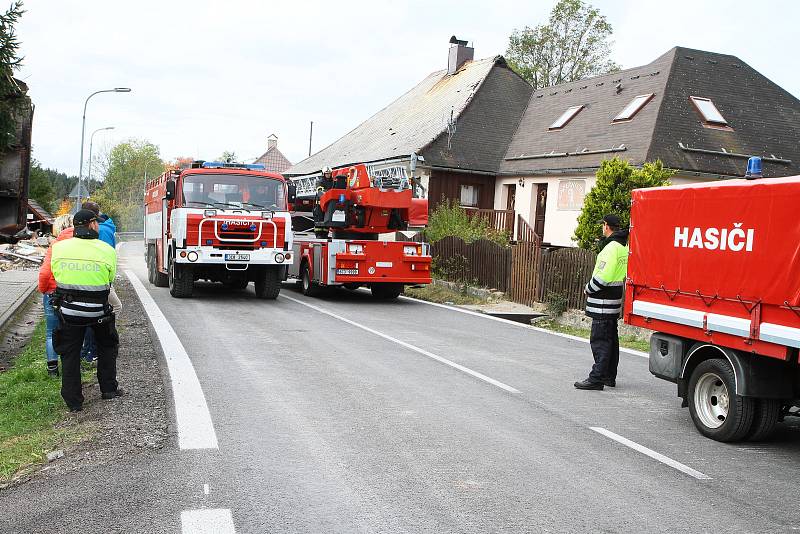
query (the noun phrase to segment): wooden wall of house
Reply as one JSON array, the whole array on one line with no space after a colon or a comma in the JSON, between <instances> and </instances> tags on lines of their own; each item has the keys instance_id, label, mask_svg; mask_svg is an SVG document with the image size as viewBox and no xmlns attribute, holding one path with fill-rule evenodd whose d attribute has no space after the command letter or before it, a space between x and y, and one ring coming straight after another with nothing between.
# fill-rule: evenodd
<instances>
[{"instance_id":1,"label":"wooden wall of house","mask_svg":"<svg viewBox=\"0 0 800 534\"><path fill-rule=\"evenodd\" d=\"M450 171L432 170L429 185L428 197L429 203L429 211L433 211L443 198L460 201L461 185L471 185L479 187L478 209L494 209L495 177Z\"/></svg>"}]
</instances>

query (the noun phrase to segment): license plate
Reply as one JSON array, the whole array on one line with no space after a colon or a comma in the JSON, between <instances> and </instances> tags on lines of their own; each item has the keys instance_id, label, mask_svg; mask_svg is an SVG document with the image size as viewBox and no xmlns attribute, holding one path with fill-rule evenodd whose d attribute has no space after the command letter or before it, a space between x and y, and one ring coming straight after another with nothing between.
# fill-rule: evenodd
<instances>
[{"instance_id":1,"label":"license plate","mask_svg":"<svg viewBox=\"0 0 800 534\"><path fill-rule=\"evenodd\" d=\"M358 275L358 269L337 269L336 273L340 275Z\"/></svg>"},{"instance_id":2,"label":"license plate","mask_svg":"<svg viewBox=\"0 0 800 534\"><path fill-rule=\"evenodd\" d=\"M224 258L226 262L227 261L249 261L250 259L250 255L248 254L225 254Z\"/></svg>"},{"instance_id":3,"label":"license plate","mask_svg":"<svg viewBox=\"0 0 800 534\"><path fill-rule=\"evenodd\" d=\"M376 267L383 268L391 268L393 265L393 263L391 262L376 262Z\"/></svg>"}]
</instances>

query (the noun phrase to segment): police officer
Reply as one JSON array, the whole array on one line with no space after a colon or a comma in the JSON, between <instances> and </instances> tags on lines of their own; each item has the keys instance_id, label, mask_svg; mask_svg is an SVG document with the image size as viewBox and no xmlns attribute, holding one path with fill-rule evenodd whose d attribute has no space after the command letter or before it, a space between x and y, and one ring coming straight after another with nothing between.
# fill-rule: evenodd
<instances>
[{"instance_id":1,"label":"police officer","mask_svg":"<svg viewBox=\"0 0 800 534\"><path fill-rule=\"evenodd\" d=\"M80 353L86 329L91 328L94 333L98 352L97 375L103 399L111 399L123 395L116 379L116 363L119 341L112 309L108 302L110 288L116 274L116 253L114 248L99 239L99 226L95 212L81 208L73 217L74 237L55 243L52 248L51 267L56 284L53 301L59 317L59 324L54 334L54 349L62 358L62 396L71 412L81 411L84 399L81 386L80 363Z\"/></svg>"},{"instance_id":2,"label":"police officer","mask_svg":"<svg viewBox=\"0 0 800 534\"><path fill-rule=\"evenodd\" d=\"M586 315L592 318L590 344L595 362L587 379L574 383L575 388L585 390L603 390L604 386L615 387L619 355L619 342L617 324L622 308L623 300L623 288L627 270L628 252L627 242L629 229L621 229L621 221L617 215L608 214L602 220L605 244L597 258L593 274L584 291L587 296Z\"/></svg>"}]
</instances>

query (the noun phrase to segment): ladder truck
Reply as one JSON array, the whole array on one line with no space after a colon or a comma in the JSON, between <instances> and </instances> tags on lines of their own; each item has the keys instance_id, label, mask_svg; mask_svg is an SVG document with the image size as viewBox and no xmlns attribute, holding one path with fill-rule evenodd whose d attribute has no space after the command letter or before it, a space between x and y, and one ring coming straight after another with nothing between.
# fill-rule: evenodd
<instances>
[{"instance_id":1,"label":"ladder truck","mask_svg":"<svg viewBox=\"0 0 800 534\"><path fill-rule=\"evenodd\" d=\"M265 172L264 165L195 161L187 168L168 171L146 184L145 201L145 255L150 283L158 287L169 287L170 294L175 298L191 297L196 280L220 282L232 290L243 290L253 281L256 297L264 299L277 299L288 266L293 263L293 237L288 206L293 199L295 187L278 174Z\"/></svg>"},{"instance_id":2,"label":"ladder truck","mask_svg":"<svg viewBox=\"0 0 800 534\"><path fill-rule=\"evenodd\" d=\"M761 161L751 157L745 179L634 190L632 196L631 225L624 319L628 324L654 330L650 340L649 369L654 376L677 384L677 393L689 411L695 427L702 434L717 441L764 440L781 420L800 413L800 234L798 207L800 200L800 176L761 179Z\"/></svg>"},{"instance_id":3,"label":"ladder truck","mask_svg":"<svg viewBox=\"0 0 800 534\"><path fill-rule=\"evenodd\" d=\"M294 261L288 268L288 277L299 281L302 292L309 296L317 296L327 287L342 287L352 290L367 286L375 298L381 300L395 300L403 291L405 285L431 284L431 257L429 244L412 241L397 241L393 239L396 232L427 224L427 199L414 198L410 181L403 172L373 172L363 163L334 169L325 169L322 175L298 187L293 216L295 232L293 249Z\"/></svg>"}]
</instances>

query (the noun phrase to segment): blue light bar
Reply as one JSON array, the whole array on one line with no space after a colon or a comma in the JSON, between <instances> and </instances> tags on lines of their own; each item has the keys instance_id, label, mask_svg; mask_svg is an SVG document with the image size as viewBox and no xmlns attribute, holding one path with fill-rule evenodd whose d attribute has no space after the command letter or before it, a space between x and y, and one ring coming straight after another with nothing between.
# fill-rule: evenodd
<instances>
[{"instance_id":1,"label":"blue light bar","mask_svg":"<svg viewBox=\"0 0 800 534\"><path fill-rule=\"evenodd\" d=\"M232 168L252 170L265 170L265 164L248 164L236 163L214 162L204 162L202 165L203 168Z\"/></svg>"}]
</instances>

